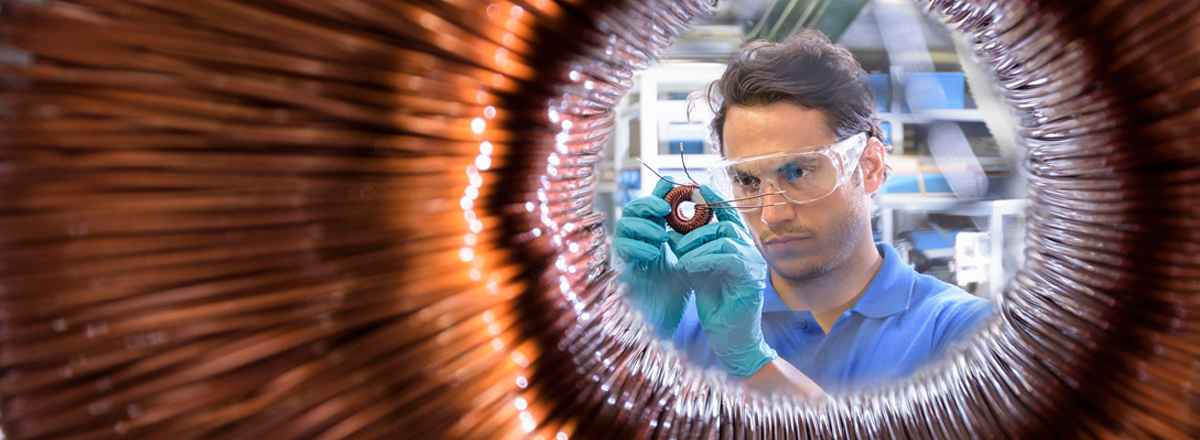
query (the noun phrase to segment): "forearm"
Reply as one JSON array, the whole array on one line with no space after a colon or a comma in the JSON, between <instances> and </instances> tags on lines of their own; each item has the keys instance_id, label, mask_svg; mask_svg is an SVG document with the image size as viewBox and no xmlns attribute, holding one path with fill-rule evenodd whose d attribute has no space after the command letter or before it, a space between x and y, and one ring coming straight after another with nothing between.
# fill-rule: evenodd
<instances>
[{"instance_id":1,"label":"forearm","mask_svg":"<svg viewBox=\"0 0 1200 440\"><path fill-rule=\"evenodd\" d=\"M768 395L778 393L798 394L803 396L807 399L823 398L826 394L817 384L789 363L781 358L776 358L748 377L740 380L741 384L746 388Z\"/></svg>"}]
</instances>

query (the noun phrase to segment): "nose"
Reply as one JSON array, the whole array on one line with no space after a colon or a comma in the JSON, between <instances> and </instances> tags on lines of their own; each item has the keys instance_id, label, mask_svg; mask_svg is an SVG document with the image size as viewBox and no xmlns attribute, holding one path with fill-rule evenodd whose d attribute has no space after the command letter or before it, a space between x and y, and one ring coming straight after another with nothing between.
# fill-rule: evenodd
<instances>
[{"instance_id":1,"label":"nose","mask_svg":"<svg viewBox=\"0 0 1200 440\"><path fill-rule=\"evenodd\" d=\"M777 191L772 183L769 191L764 188L764 193L769 195L762 197L762 203L769 206L764 206L760 217L761 221L769 227L774 227L781 224L789 222L795 218L795 213L793 210L793 204L788 201L778 194L770 194Z\"/></svg>"}]
</instances>

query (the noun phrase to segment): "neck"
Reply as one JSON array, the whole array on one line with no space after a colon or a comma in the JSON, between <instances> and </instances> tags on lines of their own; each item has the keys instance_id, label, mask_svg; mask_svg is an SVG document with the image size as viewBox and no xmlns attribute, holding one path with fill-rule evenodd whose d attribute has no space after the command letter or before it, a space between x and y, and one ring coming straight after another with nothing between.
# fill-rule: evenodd
<instances>
[{"instance_id":1,"label":"neck","mask_svg":"<svg viewBox=\"0 0 1200 440\"><path fill-rule=\"evenodd\" d=\"M818 277L798 281L782 278L772 269L770 281L783 302L792 310L810 310L823 330L828 333L838 318L853 306L862 295L882 266L883 259L871 240L871 236L867 235L852 252L847 260L832 270Z\"/></svg>"}]
</instances>

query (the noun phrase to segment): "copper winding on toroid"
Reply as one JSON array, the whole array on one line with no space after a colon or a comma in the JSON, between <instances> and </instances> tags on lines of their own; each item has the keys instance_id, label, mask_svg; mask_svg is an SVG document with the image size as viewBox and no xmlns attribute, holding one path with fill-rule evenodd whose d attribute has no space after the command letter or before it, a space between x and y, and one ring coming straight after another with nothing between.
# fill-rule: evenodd
<instances>
[{"instance_id":1,"label":"copper winding on toroid","mask_svg":"<svg viewBox=\"0 0 1200 440\"><path fill-rule=\"evenodd\" d=\"M667 225L677 232L685 234L709 223L714 215L711 207L698 203L693 199L693 195L698 187L689 185L681 185L671 189L663 198L671 207L671 211L665 218ZM691 217L687 218L683 211L683 202L695 202L695 211Z\"/></svg>"},{"instance_id":2,"label":"copper winding on toroid","mask_svg":"<svg viewBox=\"0 0 1200 440\"><path fill-rule=\"evenodd\" d=\"M686 166L681 145L680 156L683 170L692 183L677 182L666 177L656 171L643 161L642 164L661 179L675 185L663 198L672 208L665 218L667 225L678 233L685 234L709 223L713 217L713 209L726 207L715 207L708 203L696 191L700 186L690 174ZM684 214L682 205L686 202L694 202L694 214L689 217Z\"/></svg>"}]
</instances>

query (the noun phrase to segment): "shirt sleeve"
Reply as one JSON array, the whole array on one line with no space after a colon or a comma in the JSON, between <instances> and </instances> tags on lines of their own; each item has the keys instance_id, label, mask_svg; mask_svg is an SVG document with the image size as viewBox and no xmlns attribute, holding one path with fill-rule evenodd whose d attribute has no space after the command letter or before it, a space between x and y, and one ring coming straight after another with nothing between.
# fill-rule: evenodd
<instances>
[{"instance_id":1,"label":"shirt sleeve","mask_svg":"<svg viewBox=\"0 0 1200 440\"><path fill-rule=\"evenodd\" d=\"M939 317L932 359L940 359L948 349L977 329L992 316L992 303L985 299L962 292L952 300L948 302Z\"/></svg>"},{"instance_id":2,"label":"shirt sleeve","mask_svg":"<svg viewBox=\"0 0 1200 440\"><path fill-rule=\"evenodd\" d=\"M718 366L720 362L712 350L709 341L700 324L697 311L694 302L694 294L689 300L684 316L672 339L675 346L689 363L705 367Z\"/></svg>"}]
</instances>

